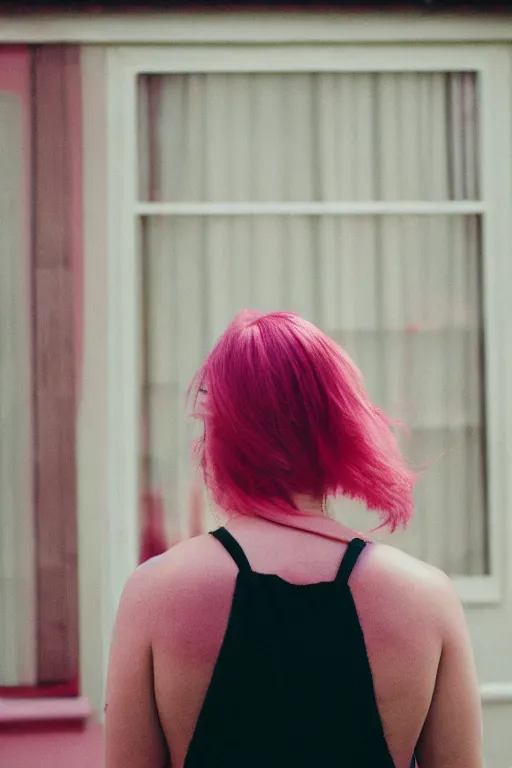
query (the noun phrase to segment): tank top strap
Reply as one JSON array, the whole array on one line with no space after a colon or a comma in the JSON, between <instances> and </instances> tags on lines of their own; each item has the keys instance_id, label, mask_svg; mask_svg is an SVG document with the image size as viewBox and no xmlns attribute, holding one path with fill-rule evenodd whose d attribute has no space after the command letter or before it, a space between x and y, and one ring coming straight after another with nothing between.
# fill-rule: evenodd
<instances>
[{"instance_id":1,"label":"tank top strap","mask_svg":"<svg viewBox=\"0 0 512 768\"><path fill-rule=\"evenodd\" d=\"M252 569L245 553L238 542L226 528L222 527L210 533L212 536L218 540L234 561L238 567L240 572L252 572Z\"/></svg>"},{"instance_id":2,"label":"tank top strap","mask_svg":"<svg viewBox=\"0 0 512 768\"><path fill-rule=\"evenodd\" d=\"M341 562L335 581L339 584L347 584L354 567L361 553L366 546L366 542L360 538L354 538L349 543Z\"/></svg>"}]
</instances>

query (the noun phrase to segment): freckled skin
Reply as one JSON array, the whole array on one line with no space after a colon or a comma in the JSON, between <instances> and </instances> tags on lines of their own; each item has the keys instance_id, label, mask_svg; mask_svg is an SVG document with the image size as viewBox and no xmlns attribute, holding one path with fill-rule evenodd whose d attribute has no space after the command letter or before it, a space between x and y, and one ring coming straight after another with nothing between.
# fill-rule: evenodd
<instances>
[{"instance_id":1,"label":"freckled skin","mask_svg":"<svg viewBox=\"0 0 512 768\"><path fill-rule=\"evenodd\" d=\"M138 569L128 581L120 605L112 645L107 692L106 732L107 740L106 768L145 768L182 767L227 625L237 570L235 564L214 538L203 534L178 545ZM377 544L367 547L353 573L350 582L370 658L377 701L390 751L397 768L408 768L415 744L420 768L482 768L480 705L473 661L462 610L447 578L441 572L388 546ZM255 571L277 574L296 584L333 580L346 547L343 542L329 537L335 524L327 519L316 524L321 535L260 519L236 518L228 527L245 551Z\"/></svg>"}]
</instances>

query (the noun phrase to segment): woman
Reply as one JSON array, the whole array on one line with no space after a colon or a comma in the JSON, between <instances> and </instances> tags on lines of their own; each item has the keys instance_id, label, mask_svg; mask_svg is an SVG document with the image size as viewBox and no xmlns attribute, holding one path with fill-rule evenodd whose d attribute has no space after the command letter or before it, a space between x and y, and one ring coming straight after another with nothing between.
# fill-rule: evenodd
<instances>
[{"instance_id":1,"label":"woman","mask_svg":"<svg viewBox=\"0 0 512 768\"><path fill-rule=\"evenodd\" d=\"M358 498L381 514L383 523L392 530L410 520L415 476L405 465L386 418L368 399L359 372L343 351L314 326L291 313L243 313L236 318L198 372L192 387L196 415L205 423L198 449L206 486L215 504L227 514L227 527L183 542L135 572L125 587L114 632L107 689L107 768L256 768L290 767L409 768L415 752L420 768L481 768L481 713L473 660L462 608L446 575L390 547L370 542L325 515L325 500L339 493Z\"/></svg>"}]
</instances>

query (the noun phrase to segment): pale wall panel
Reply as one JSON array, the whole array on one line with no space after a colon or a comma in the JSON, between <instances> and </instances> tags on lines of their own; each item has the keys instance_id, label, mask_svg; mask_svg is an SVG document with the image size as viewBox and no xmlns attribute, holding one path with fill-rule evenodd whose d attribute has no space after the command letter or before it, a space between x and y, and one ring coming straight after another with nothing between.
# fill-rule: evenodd
<instances>
[{"instance_id":1,"label":"pale wall panel","mask_svg":"<svg viewBox=\"0 0 512 768\"><path fill-rule=\"evenodd\" d=\"M36 598L35 594L32 459L31 346L30 333L29 228L30 216L27 183L30 164L30 144L28 136L29 57L26 49L5 49L0 55L0 176L3 180L0 191L0 224L2 235L2 250L0 262L0 686L31 685L36 682Z\"/></svg>"}]
</instances>

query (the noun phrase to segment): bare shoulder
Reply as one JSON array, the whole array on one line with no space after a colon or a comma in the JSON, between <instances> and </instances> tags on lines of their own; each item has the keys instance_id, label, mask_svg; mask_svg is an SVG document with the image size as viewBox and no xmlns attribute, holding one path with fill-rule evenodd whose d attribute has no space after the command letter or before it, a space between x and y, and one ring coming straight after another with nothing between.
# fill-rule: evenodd
<instances>
[{"instance_id":1,"label":"bare shoulder","mask_svg":"<svg viewBox=\"0 0 512 768\"><path fill-rule=\"evenodd\" d=\"M154 611L180 609L185 600L188 608L192 608L194 602L208 600L215 593L222 595L232 593L237 572L236 564L227 556L212 536L205 534L181 542L165 553L148 561L136 569L128 579L123 592L121 603L128 602L134 607L143 606L146 613Z\"/></svg>"},{"instance_id":2,"label":"bare shoulder","mask_svg":"<svg viewBox=\"0 0 512 768\"><path fill-rule=\"evenodd\" d=\"M379 543L368 547L363 567L355 570L351 583L356 591L360 592L363 599L371 593L373 602L383 600L388 606L396 606L402 611L409 612L425 621L438 623L440 630L454 619L454 609L456 614L461 610L459 598L449 577L441 570L409 555L395 547Z\"/></svg>"},{"instance_id":3,"label":"bare shoulder","mask_svg":"<svg viewBox=\"0 0 512 768\"><path fill-rule=\"evenodd\" d=\"M216 574L223 571L227 574L236 573L236 567L230 558L226 558L223 549L210 534L203 534L198 536L182 541L163 554L148 561L139 567L135 573L156 585L161 581L166 581L171 575L174 579L185 580L188 584L209 574L215 569Z\"/></svg>"},{"instance_id":4,"label":"bare shoulder","mask_svg":"<svg viewBox=\"0 0 512 768\"><path fill-rule=\"evenodd\" d=\"M428 588L443 588L449 580L445 573L440 569L414 557L395 547L381 543L373 543L368 549L368 566L372 569L380 570L382 574L387 574L390 578L409 579L419 583Z\"/></svg>"}]
</instances>

